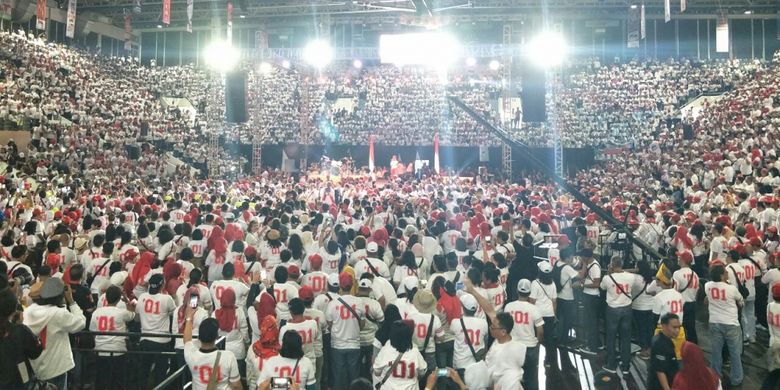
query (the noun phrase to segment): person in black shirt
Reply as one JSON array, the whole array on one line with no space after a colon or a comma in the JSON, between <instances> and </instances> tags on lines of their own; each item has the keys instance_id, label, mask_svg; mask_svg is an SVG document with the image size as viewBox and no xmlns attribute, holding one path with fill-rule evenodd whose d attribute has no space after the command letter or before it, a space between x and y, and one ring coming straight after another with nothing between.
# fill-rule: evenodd
<instances>
[{"instance_id":1,"label":"person in black shirt","mask_svg":"<svg viewBox=\"0 0 780 390\"><path fill-rule=\"evenodd\" d=\"M658 333L653 339L651 347L651 358L648 373L648 390L670 390L672 387L673 379L679 368L679 364L676 358L676 354L672 340L678 337L681 326L679 318L676 314L668 313L661 317L661 333Z\"/></svg>"},{"instance_id":2,"label":"person in black shirt","mask_svg":"<svg viewBox=\"0 0 780 390\"><path fill-rule=\"evenodd\" d=\"M38 358L44 349L36 336L27 326L21 324L21 317L17 309L21 309L11 288L5 288L0 291L0 388L7 389L23 388L25 384L32 378L33 372L28 360Z\"/></svg>"}]
</instances>

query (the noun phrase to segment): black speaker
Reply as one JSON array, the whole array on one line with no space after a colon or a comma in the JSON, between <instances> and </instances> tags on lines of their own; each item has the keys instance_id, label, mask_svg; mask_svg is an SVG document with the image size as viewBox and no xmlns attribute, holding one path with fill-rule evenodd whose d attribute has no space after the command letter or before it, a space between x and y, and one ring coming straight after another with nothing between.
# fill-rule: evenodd
<instances>
[{"instance_id":1,"label":"black speaker","mask_svg":"<svg viewBox=\"0 0 780 390\"><path fill-rule=\"evenodd\" d=\"M140 157L140 149L138 146L126 145L126 149L128 156L129 160L138 160Z\"/></svg>"},{"instance_id":2,"label":"black speaker","mask_svg":"<svg viewBox=\"0 0 780 390\"><path fill-rule=\"evenodd\" d=\"M247 95L247 74L243 71L237 71L226 74L225 91L225 100L226 104L225 117L226 121L230 123L245 123L247 120L247 109L246 105Z\"/></svg>"},{"instance_id":3,"label":"black speaker","mask_svg":"<svg viewBox=\"0 0 780 390\"><path fill-rule=\"evenodd\" d=\"M545 122L547 118L545 101L546 91L546 76L544 70L527 64L523 68L521 79L522 92L521 95L521 103L523 114L522 122Z\"/></svg>"},{"instance_id":4,"label":"black speaker","mask_svg":"<svg viewBox=\"0 0 780 390\"><path fill-rule=\"evenodd\" d=\"M692 140L694 139L694 135L693 128L691 124L683 124L683 139L686 140Z\"/></svg>"}]
</instances>

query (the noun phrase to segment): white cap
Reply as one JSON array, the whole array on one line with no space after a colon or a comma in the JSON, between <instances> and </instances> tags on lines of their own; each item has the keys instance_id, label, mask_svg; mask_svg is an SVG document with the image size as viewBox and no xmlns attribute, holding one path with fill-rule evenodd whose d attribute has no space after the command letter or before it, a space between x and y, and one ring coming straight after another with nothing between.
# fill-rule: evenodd
<instances>
[{"instance_id":1,"label":"white cap","mask_svg":"<svg viewBox=\"0 0 780 390\"><path fill-rule=\"evenodd\" d=\"M366 247L367 252L375 253L378 252L378 244L375 242L369 242Z\"/></svg>"},{"instance_id":2,"label":"white cap","mask_svg":"<svg viewBox=\"0 0 780 390\"><path fill-rule=\"evenodd\" d=\"M462 305L466 310L471 311L476 311L478 306L478 304L476 299L473 295L466 293L462 293L464 294L460 295L460 300Z\"/></svg>"},{"instance_id":3,"label":"white cap","mask_svg":"<svg viewBox=\"0 0 780 390\"><path fill-rule=\"evenodd\" d=\"M359 288L364 288L371 289L372 287L372 281L369 279L361 279L358 283Z\"/></svg>"},{"instance_id":4,"label":"white cap","mask_svg":"<svg viewBox=\"0 0 780 390\"><path fill-rule=\"evenodd\" d=\"M552 266L550 262L548 261L542 261L537 264L538 269L543 273L551 273L552 271Z\"/></svg>"},{"instance_id":5,"label":"white cap","mask_svg":"<svg viewBox=\"0 0 780 390\"><path fill-rule=\"evenodd\" d=\"M128 272L126 271L118 271L111 275L110 279L110 283L111 285L121 287L124 283L126 279L128 276Z\"/></svg>"},{"instance_id":6,"label":"white cap","mask_svg":"<svg viewBox=\"0 0 780 390\"><path fill-rule=\"evenodd\" d=\"M522 279L518 282L517 287L517 292L522 293L526 294L531 292L531 282L527 279Z\"/></svg>"},{"instance_id":7,"label":"white cap","mask_svg":"<svg viewBox=\"0 0 780 390\"><path fill-rule=\"evenodd\" d=\"M412 277L405 278L403 282L404 288L407 290L411 290L415 288L419 288L419 279L416 277L412 276Z\"/></svg>"},{"instance_id":8,"label":"white cap","mask_svg":"<svg viewBox=\"0 0 780 390\"><path fill-rule=\"evenodd\" d=\"M339 274L337 273L333 273L328 276L328 280L327 281L329 286L335 287L339 287Z\"/></svg>"}]
</instances>

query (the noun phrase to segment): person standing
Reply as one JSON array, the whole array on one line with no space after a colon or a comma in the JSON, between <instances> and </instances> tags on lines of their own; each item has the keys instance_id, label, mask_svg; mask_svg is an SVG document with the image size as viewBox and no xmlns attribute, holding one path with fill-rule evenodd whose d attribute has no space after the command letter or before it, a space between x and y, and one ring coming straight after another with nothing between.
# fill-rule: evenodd
<instances>
[{"instance_id":1,"label":"person standing","mask_svg":"<svg viewBox=\"0 0 780 390\"><path fill-rule=\"evenodd\" d=\"M436 367L436 342L440 341L444 335L444 329L439 318L435 314L437 301L429 289L425 288L418 291L413 300L413 302L416 312L410 314L408 318L414 322L414 335L413 340L415 345L423 356L430 371Z\"/></svg>"},{"instance_id":2,"label":"person standing","mask_svg":"<svg viewBox=\"0 0 780 390\"><path fill-rule=\"evenodd\" d=\"M137 314L140 320L142 333L170 333L171 328L170 319L176 307L174 300L168 295L160 293L164 282L162 274L153 274L149 280L149 291L141 294L138 298L139 309ZM153 383L158 384L164 379L168 369L168 357L164 355L151 355L146 359L142 359L141 378L145 379L151 369L152 364L154 364ZM141 337L140 350L155 352L160 352L172 350L172 339L163 337Z\"/></svg>"},{"instance_id":3,"label":"person standing","mask_svg":"<svg viewBox=\"0 0 780 390\"><path fill-rule=\"evenodd\" d=\"M373 367L373 375L380 379L377 389L386 390L415 390L419 389L418 377L422 376L428 368L426 361L414 345L413 340L414 327L411 321L400 320L392 324L389 341L381 349L374 360ZM334 388L343 389L338 387Z\"/></svg>"},{"instance_id":4,"label":"person standing","mask_svg":"<svg viewBox=\"0 0 780 390\"><path fill-rule=\"evenodd\" d=\"M360 364L361 369L360 373L361 377L370 378L373 353L373 342L380 323L384 321L384 314L380 304L372 295L372 282L367 276L358 281L358 297L362 302L365 311L366 321L363 327L360 331L360 347L361 351Z\"/></svg>"},{"instance_id":5,"label":"person standing","mask_svg":"<svg viewBox=\"0 0 780 390\"><path fill-rule=\"evenodd\" d=\"M333 387L337 389L346 389L351 382L359 377L360 345L360 330L363 326L363 322L365 318L365 309L360 298L349 295L353 282L350 274L343 272L339 276L339 292L328 305L325 314L331 330L331 353L330 358L332 363Z\"/></svg>"},{"instance_id":6,"label":"person standing","mask_svg":"<svg viewBox=\"0 0 780 390\"><path fill-rule=\"evenodd\" d=\"M568 247L560 251L560 259L555 265L554 277L558 273L559 280L556 282L557 288L557 314L558 322L556 332L556 336L558 344L567 344L570 339L570 332L574 327L577 315L577 307L573 292L572 286L576 279L579 275L572 265L572 252Z\"/></svg>"},{"instance_id":7,"label":"person standing","mask_svg":"<svg viewBox=\"0 0 780 390\"><path fill-rule=\"evenodd\" d=\"M522 384L524 361L526 354L526 347L522 342L512 339L511 332L514 326L514 319L507 313L499 313L491 318L490 333L495 340L488 351L485 360L491 381L494 385L496 389L507 390L523 390Z\"/></svg>"},{"instance_id":8,"label":"person standing","mask_svg":"<svg viewBox=\"0 0 780 390\"><path fill-rule=\"evenodd\" d=\"M514 325L511 332L512 339L522 342L526 345L526 353L524 366L523 381L524 389L529 390L535 390L539 388L538 379L539 342L544 340L544 320L537 307L528 301L532 289L531 282L526 279L522 279L518 282L517 291L517 300L510 302L504 307L503 311L511 315L514 321Z\"/></svg>"},{"instance_id":9,"label":"person standing","mask_svg":"<svg viewBox=\"0 0 780 390\"><path fill-rule=\"evenodd\" d=\"M632 287L635 278L633 274L623 271L623 257L615 256L611 258L608 276L600 282L600 288L606 291L606 337L607 359L604 370L610 373L615 373L617 365L615 350L616 337L620 337L621 370L624 376L629 374L631 355L631 339L632 313L631 309L632 299Z\"/></svg>"},{"instance_id":10,"label":"person standing","mask_svg":"<svg viewBox=\"0 0 780 390\"><path fill-rule=\"evenodd\" d=\"M668 313L661 317L661 332L655 335L652 342L650 364L648 369L647 390L671 390L674 378L679 369L679 365L674 345L672 341L677 338L681 327L681 323L678 316L672 313Z\"/></svg>"},{"instance_id":11,"label":"person standing","mask_svg":"<svg viewBox=\"0 0 780 390\"><path fill-rule=\"evenodd\" d=\"M316 368L313 363L316 361L315 346L315 340L319 339L319 327L317 323L314 319L306 318L304 314L305 310L304 302L299 298L294 298L289 303L289 307L292 319L283 326L280 331L280 339L284 340L285 333L289 331L298 333L301 338L301 346L305 355L310 361L314 370L313 376L316 382Z\"/></svg>"},{"instance_id":12,"label":"person standing","mask_svg":"<svg viewBox=\"0 0 780 390\"><path fill-rule=\"evenodd\" d=\"M18 301L11 289L6 288L0 291L0 388L25 388L25 379L19 368L23 366L27 373L27 377L31 378L32 370L28 361L38 358L43 351L43 346L36 335L26 326L20 323L21 318L17 310L20 306Z\"/></svg>"},{"instance_id":13,"label":"person standing","mask_svg":"<svg viewBox=\"0 0 780 390\"><path fill-rule=\"evenodd\" d=\"M198 332L198 339L200 343L200 349L192 340L193 318L196 310L188 306L185 314L186 318L183 336L184 346L184 357L192 376L192 390L203 390L210 389L210 382L215 383L214 390L238 390L242 389L237 361L234 355L229 351L219 351L215 345L219 331L219 322L213 318L207 318L201 322ZM212 379L215 370L217 377Z\"/></svg>"},{"instance_id":14,"label":"person standing","mask_svg":"<svg viewBox=\"0 0 780 390\"><path fill-rule=\"evenodd\" d=\"M780 367L776 358L780 353L780 284L777 284L772 288L771 292L773 299L767 306L767 321L769 328L770 339L769 342L769 347L767 352L768 360L767 370L770 372Z\"/></svg>"},{"instance_id":15,"label":"person standing","mask_svg":"<svg viewBox=\"0 0 780 390\"><path fill-rule=\"evenodd\" d=\"M690 268L694 258L692 252L686 251L678 254L679 269L673 273L673 277L675 288L682 294L683 300L683 327L685 331L686 340L694 343L698 343L696 331L696 298L699 287L699 276Z\"/></svg>"},{"instance_id":16,"label":"person standing","mask_svg":"<svg viewBox=\"0 0 780 390\"><path fill-rule=\"evenodd\" d=\"M580 255L583 262L583 266L580 272L579 281L575 286L583 289L582 297L584 308L584 312L589 314L584 317L585 325L584 323L586 342L586 346L580 350L581 353L590 356L595 356L601 345L601 342L598 331L598 321L601 305L599 289L602 275L600 265L593 259L593 253L591 249L586 248L581 251Z\"/></svg>"},{"instance_id":17,"label":"person standing","mask_svg":"<svg viewBox=\"0 0 780 390\"><path fill-rule=\"evenodd\" d=\"M709 307L709 325L711 341L711 351L717 351L710 356L712 368L722 376L722 354L716 352L722 350L725 343L729 352L731 363L731 372L730 377L733 387L741 385L743 378L743 370L741 358L742 348L742 333L738 313L738 307L743 305L744 299L735 286L728 283L728 278L725 267L718 265L710 269L710 281L705 284L706 301Z\"/></svg>"},{"instance_id":18,"label":"person standing","mask_svg":"<svg viewBox=\"0 0 780 390\"><path fill-rule=\"evenodd\" d=\"M96 362L96 384L97 389L108 388L120 389L125 387L121 369L126 365L127 337L119 336L97 335L95 339L95 349L103 351L113 351L109 353L99 353ZM122 296L121 288L112 285L106 290L105 297L108 306L97 308L92 315L89 330L93 331L127 333L127 323L135 319L135 306L131 303L125 308L119 308L117 304Z\"/></svg>"},{"instance_id":19,"label":"person standing","mask_svg":"<svg viewBox=\"0 0 780 390\"><path fill-rule=\"evenodd\" d=\"M553 363L557 363L557 351L555 347L555 331L557 296L557 289L552 279L552 273L553 267L549 261L542 261L537 264L539 271L538 278L531 283L531 290L529 298L529 302L533 303L538 309L544 320L544 333L548 336L543 338L542 343L545 348L545 359L544 363L545 367L550 367Z\"/></svg>"}]
</instances>

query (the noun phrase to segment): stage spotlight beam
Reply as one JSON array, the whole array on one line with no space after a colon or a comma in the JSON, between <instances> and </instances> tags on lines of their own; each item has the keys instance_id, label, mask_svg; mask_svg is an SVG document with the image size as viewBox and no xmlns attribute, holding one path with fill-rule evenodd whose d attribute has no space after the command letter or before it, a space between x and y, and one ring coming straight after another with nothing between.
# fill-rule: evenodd
<instances>
[{"instance_id":1,"label":"stage spotlight beam","mask_svg":"<svg viewBox=\"0 0 780 390\"><path fill-rule=\"evenodd\" d=\"M321 40L313 40L304 48L303 55L304 61L318 69L321 69L327 66L333 59L333 49L327 41Z\"/></svg>"},{"instance_id":2,"label":"stage spotlight beam","mask_svg":"<svg viewBox=\"0 0 780 390\"><path fill-rule=\"evenodd\" d=\"M544 31L532 38L526 46L525 51L526 57L535 65L543 69L554 67L562 64L566 57L568 52L568 47L564 38L561 34L548 31Z\"/></svg>"},{"instance_id":3,"label":"stage spotlight beam","mask_svg":"<svg viewBox=\"0 0 780 390\"><path fill-rule=\"evenodd\" d=\"M213 41L204 49L203 54L206 64L212 69L221 73L227 73L233 70L237 66L240 59L240 54L238 50L228 43L224 41Z\"/></svg>"}]
</instances>

